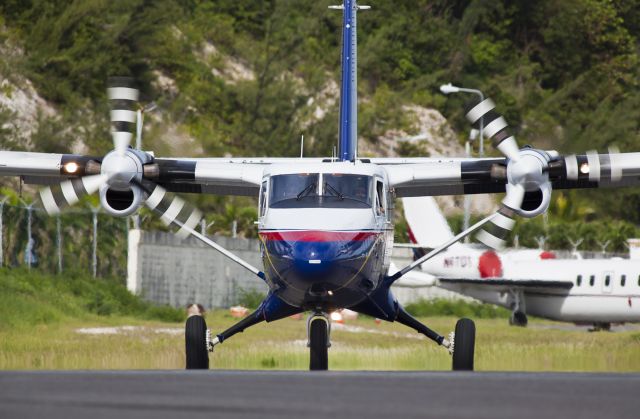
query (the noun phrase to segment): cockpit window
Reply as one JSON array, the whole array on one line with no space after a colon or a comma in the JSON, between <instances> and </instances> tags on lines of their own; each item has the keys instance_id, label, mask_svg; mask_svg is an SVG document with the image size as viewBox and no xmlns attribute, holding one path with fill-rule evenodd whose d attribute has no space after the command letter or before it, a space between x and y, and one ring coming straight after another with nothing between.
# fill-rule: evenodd
<instances>
[{"instance_id":1,"label":"cockpit window","mask_svg":"<svg viewBox=\"0 0 640 419\"><path fill-rule=\"evenodd\" d=\"M323 175L323 197L331 201L343 201L345 207L368 208L371 206L371 177L366 175L346 174L331 174L327 173Z\"/></svg>"},{"instance_id":2,"label":"cockpit window","mask_svg":"<svg viewBox=\"0 0 640 419\"><path fill-rule=\"evenodd\" d=\"M318 197L319 174L315 173L311 174L305 174L275 175L271 177L271 182L270 207L274 208L290 206L291 202L299 202L314 196Z\"/></svg>"},{"instance_id":3,"label":"cockpit window","mask_svg":"<svg viewBox=\"0 0 640 419\"><path fill-rule=\"evenodd\" d=\"M372 180L371 176L352 174L329 173L319 174L297 174L277 175L271 176L269 207L275 208L371 208L371 200Z\"/></svg>"}]
</instances>

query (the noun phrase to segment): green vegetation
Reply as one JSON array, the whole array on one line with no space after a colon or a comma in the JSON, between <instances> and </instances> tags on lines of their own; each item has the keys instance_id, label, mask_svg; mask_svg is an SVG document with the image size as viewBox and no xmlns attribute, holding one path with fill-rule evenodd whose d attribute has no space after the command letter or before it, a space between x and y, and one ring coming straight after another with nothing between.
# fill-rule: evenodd
<instances>
[{"instance_id":1,"label":"green vegetation","mask_svg":"<svg viewBox=\"0 0 640 419\"><path fill-rule=\"evenodd\" d=\"M144 301L128 292L122 284L112 279L95 279L79 274L69 273L59 276L44 275L35 271L29 271L21 269L0 269L0 331L28 330L41 325L57 325L72 321L98 321L105 317L120 317L128 316L143 319L170 322L180 322L186 317L183 311L164 306L157 306Z\"/></svg>"},{"instance_id":2,"label":"green vegetation","mask_svg":"<svg viewBox=\"0 0 640 419\"><path fill-rule=\"evenodd\" d=\"M336 141L338 105L331 87L339 78L340 15L326 9L332 1L255 0L175 0L111 2L107 1L7 0L0 5L0 42L23 49L24 54L5 54L0 71L8 80L16 80L16 74L27 76L41 95L56 107L57 115L42 123L31 139L32 147L45 151L68 150L74 140L84 143L91 154L110 150L104 83L109 75L131 75L140 81L144 102L154 100L160 105L155 117L149 119L145 144L161 155L180 150L180 154L297 156L300 134L306 134L305 155L329 156ZM640 112L639 54L640 10L633 2L615 0L517 1L403 0L379 3L360 15L360 133L364 141L375 142L387 129L409 129L413 118L402 106L412 104L438 108L465 138L468 128L462 114L467 95L442 96L436 89L444 81L479 88L494 98L518 134L521 143L562 150L602 150L614 144L624 151L638 149ZM638 223L640 194L634 190L572 194L576 206L593 208L594 213ZM249 199L225 200L198 198L199 204L218 221L211 231L229 230L226 214L238 214L241 234L253 235ZM10 124L1 124L0 145L22 149ZM412 154L420 151L404 145L397 151ZM0 109L0 123L11 117Z\"/></svg>"},{"instance_id":3,"label":"green vegetation","mask_svg":"<svg viewBox=\"0 0 640 419\"><path fill-rule=\"evenodd\" d=\"M0 369L180 369L184 367L183 310L152 306L129 294L122 285L110 280L85 278L79 275L58 277L17 270L0 270ZM444 334L453 329L459 314L477 318L477 369L484 370L578 371L640 371L640 332L590 333L571 329L562 324L533 319L527 329L508 326L502 310L484 311L465 303L448 305L437 302L416 304L413 309L426 324ZM330 369L394 370L448 370L452 361L446 351L402 325L384 322L379 324L364 315L356 321L333 325ZM258 325L220 345L211 356L212 369L308 369L305 317L299 321L292 318ZM207 313L207 323L214 333L228 327L236 321L225 309ZM433 313L456 313L452 315L424 316L425 307Z\"/></svg>"},{"instance_id":4,"label":"green vegetation","mask_svg":"<svg viewBox=\"0 0 640 419\"><path fill-rule=\"evenodd\" d=\"M239 298L237 304L253 310L257 309L264 299L265 299L266 295L260 291L252 290L240 290L239 294Z\"/></svg>"},{"instance_id":5,"label":"green vegetation","mask_svg":"<svg viewBox=\"0 0 640 419\"><path fill-rule=\"evenodd\" d=\"M473 319L509 318L510 314L508 310L496 306L474 302L469 302L461 300L435 299L431 300L423 299L406 305L406 310L414 316L420 317L441 316L451 316L459 318L465 317Z\"/></svg>"},{"instance_id":6,"label":"green vegetation","mask_svg":"<svg viewBox=\"0 0 640 419\"><path fill-rule=\"evenodd\" d=\"M143 321L130 318L95 317L90 320L72 320L57 324L43 324L27 329L0 330L0 369L184 369L184 350L183 325ZM505 319L479 319L477 325L476 369L481 370L506 371L640 371L640 360L637 355L640 348L640 332L593 333L566 330L566 325L534 319L527 328L509 327ZM371 318L362 318L344 325L333 325L329 368L339 370L451 370L451 358L445 350L405 327L395 323L376 323ZM211 369L308 369L308 349L306 345L306 325L304 319L287 319L255 326L219 345L211 356ZM224 311L214 311L207 314L207 324L214 332L225 329L237 320ZM456 317L421 317L431 327L444 333L454 329ZM105 333L80 333L80 328L106 327Z\"/></svg>"}]
</instances>

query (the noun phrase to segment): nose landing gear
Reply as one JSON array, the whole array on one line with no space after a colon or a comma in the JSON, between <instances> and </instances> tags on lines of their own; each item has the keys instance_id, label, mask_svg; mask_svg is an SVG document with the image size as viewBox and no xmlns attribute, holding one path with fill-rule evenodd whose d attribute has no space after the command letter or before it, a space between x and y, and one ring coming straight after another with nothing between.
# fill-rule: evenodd
<instances>
[{"instance_id":1,"label":"nose landing gear","mask_svg":"<svg viewBox=\"0 0 640 419\"><path fill-rule=\"evenodd\" d=\"M317 312L310 315L307 323L308 339L308 343L307 345L310 349L310 359L309 370L328 370L328 348L331 346L330 341L330 321L327 314L323 312Z\"/></svg>"}]
</instances>

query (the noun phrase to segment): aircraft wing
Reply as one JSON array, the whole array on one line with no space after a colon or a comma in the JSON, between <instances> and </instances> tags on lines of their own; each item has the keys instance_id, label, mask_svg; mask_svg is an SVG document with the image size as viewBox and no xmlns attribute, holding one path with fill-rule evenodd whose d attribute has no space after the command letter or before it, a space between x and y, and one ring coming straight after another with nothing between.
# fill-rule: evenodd
<instances>
[{"instance_id":1,"label":"aircraft wing","mask_svg":"<svg viewBox=\"0 0 640 419\"><path fill-rule=\"evenodd\" d=\"M449 284L455 284L465 286L471 286L477 288L488 288L494 291L524 290L526 292L547 291L552 290L568 292L573 286L572 281L550 280L528 279L520 279L519 280L498 278L477 280L479 279L453 278L438 278L439 283L444 285Z\"/></svg>"},{"instance_id":2,"label":"aircraft wing","mask_svg":"<svg viewBox=\"0 0 640 419\"><path fill-rule=\"evenodd\" d=\"M145 169L145 176L149 175L160 185L173 192L208 193L212 194L257 196L265 165L287 161L300 160L289 158L276 159L246 158L153 158L153 165ZM79 155L8 151L0 151L0 176L12 176L21 177L26 184L52 185L66 179L99 173L102 157L96 157ZM74 163L73 170L69 170L69 163ZM320 162L323 159L306 159Z\"/></svg>"},{"instance_id":3,"label":"aircraft wing","mask_svg":"<svg viewBox=\"0 0 640 419\"><path fill-rule=\"evenodd\" d=\"M369 160L373 163L383 165L389 176L390 184L395 190L397 197L474 194L505 192L507 184L506 167L509 159L503 158L373 158ZM547 152L550 157L548 164L549 181L553 189L571 189L636 186L640 184L640 153L613 153L603 154L589 153L582 155L559 156L554 152Z\"/></svg>"}]
</instances>

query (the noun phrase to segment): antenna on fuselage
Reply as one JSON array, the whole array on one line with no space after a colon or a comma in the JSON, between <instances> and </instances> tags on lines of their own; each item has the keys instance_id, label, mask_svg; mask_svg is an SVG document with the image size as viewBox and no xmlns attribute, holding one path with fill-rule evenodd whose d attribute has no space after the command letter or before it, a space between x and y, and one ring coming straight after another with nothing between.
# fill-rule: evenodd
<instances>
[{"instance_id":1,"label":"antenna on fuselage","mask_svg":"<svg viewBox=\"0 0 640 419\"><path fill-rule=\"evenodd\" d=\"M304 136L302 133L301 137L300 154L300 158L303 158L304 142Z\"/></svg>"}]
</instances>

